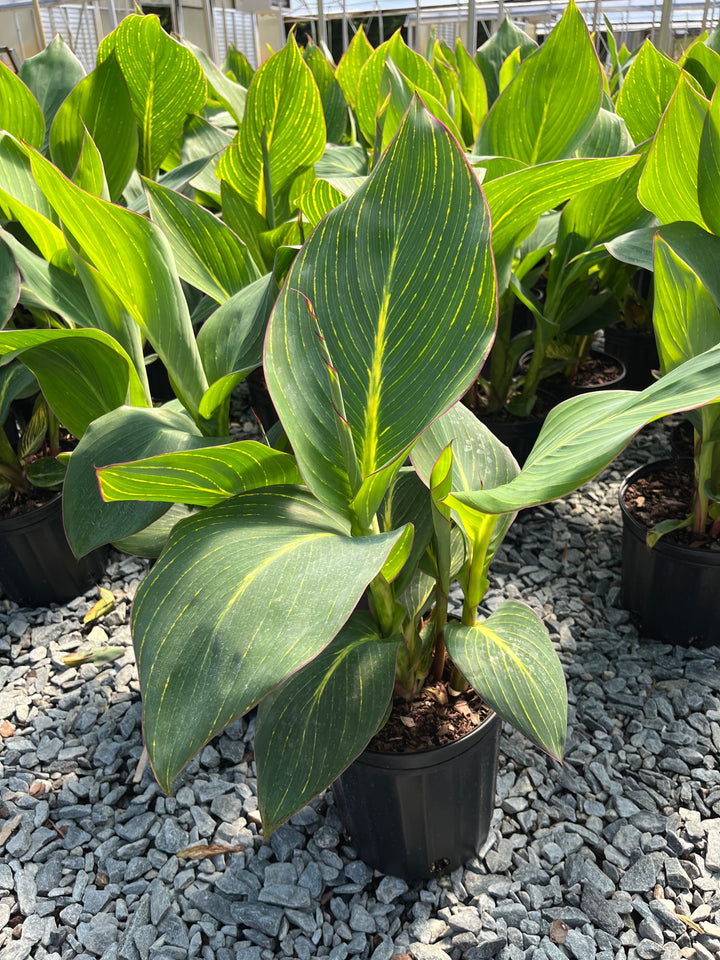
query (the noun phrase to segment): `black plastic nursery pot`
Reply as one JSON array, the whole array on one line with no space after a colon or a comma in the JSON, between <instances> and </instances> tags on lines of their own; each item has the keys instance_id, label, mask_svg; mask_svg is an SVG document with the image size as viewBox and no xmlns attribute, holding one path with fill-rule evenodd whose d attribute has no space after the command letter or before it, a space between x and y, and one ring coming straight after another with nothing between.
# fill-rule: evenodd
<instances>
[{"instance_id":1,"label":"black plastic nursery pot","mask_svg":"<svg viewBox=\"0 0 720 960\"><path fill-rule=\"evenodd\" d=\"M93 551L77 562L66 540L62 517L62 495L58 495L46 504L20 516L0 520L0 593L11 600L33 606L66 602L83 593L102 577L106 564L108 552L105 547Z\"/></svg>"},{"instance_id":2,"label":"black plastic nursery pot","mask_svg":"<svg viewBox=\"0 0 720 960\"><path fill-rule=\"evenodd\" d=\"M617 326L609 328L605 331L605 346L609 354L622 361L626 369L626 377L623 385L623 389L642 390L654 382L652 371L659 367L659 360L653 331L629 329Z\"/></svg>"},{"instance_id":3,"label":"black plastic nursery pot","mask_svg":"<svg viewBox=\"0 0 720 960\"><path fill-rule=\"evenodd\" d=\"M476 854L487 838L494 809L501 721L494 712L478 727L455 742L428 750L402 754L383 753L367 750L333 783L333 793L342 820L361 859L384 873L406 879L426 879L455 869Z\"/></svg>"},{"instance_id":4,"label":"black plastic nursery pot","mask_svg":"<svg viewBox=\"0 0 720 960\"><path fill-rule=\"evenodd\" d=\"M720 552L680 545L662 538L650 549L646 544L647 527L630 514L623 501L627 488L640 479L652 473L657 473L674 461L665 460L642 466L626 478L618 492L623 524L622 579L622 605L638 615L643 633L653 639L684 646L707 646L720 641Z\"/></svg>"}]
</instances>

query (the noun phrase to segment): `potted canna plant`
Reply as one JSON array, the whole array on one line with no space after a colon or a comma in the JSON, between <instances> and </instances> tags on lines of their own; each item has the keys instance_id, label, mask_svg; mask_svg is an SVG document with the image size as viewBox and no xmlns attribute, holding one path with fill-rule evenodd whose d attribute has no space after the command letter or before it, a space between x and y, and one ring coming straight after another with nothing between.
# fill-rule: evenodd
<instances>
[{"instance_id":1,"label":"potted canna plant","mask_svg":"<svg viewBox=\"0 0 720 960\"><path fill-rule=\"evenodd\" d=\"M618 496L623 518L623 604L639 615L644 630L652 637L681 644L716 643L720 606L716 587L720 563L720 456L717 439L720 404L710 403L688 414L693 430L692 457L671 459L645 465L625 479ZM655 239L655 297L654 326L662 376L690 358L720 342L720 292L714 270L715 259L720 253L720 240L693 223L680 223L661 228Z\"/></svg>"},{"instance_id":2,"label":"potted canna plant","mask_svg":"<svg viewBox=\"0 0 720 960\"><path fill-rule=\"evenodd\" d=\"M498 717L514 725L551 756L562 758L568 710L562 669L544 625L528 605L511 600L485 620L478 613L493 556L517 510L570 492L605 466L645 422L720 397L720 348L700 355L641 394L615 390L571 399L554 409L524 469L459 400L473 381L493 340L497 309L489 214L480 186L452 135L414 99L384 157L357 192L325 217L301 249L270 317L264 353L264 373L292 453L249 441L159 456L98 469L99 487L110 506L138 500L191 503L199 512L176 525L162 554L138 591L133 610L133 631L143 698L145 739L152 768L166 791L197 750L228 723L258 704L256 749L260 806L266 836L340 776L335 793L361 856L385 871L418 878L457 866L485 840L493 803ZM430 696L429 721L451 728L463 714L470 732L452 744L430 747L421 735L419 753L392 755L395 716L416 723L415 703ZM352 797L365 785L363 799L381 843L364 839L364 819L352 809ZM460 623L447 618L449 588L456 578L465 596Z\"/></svg>"}]
</instances>

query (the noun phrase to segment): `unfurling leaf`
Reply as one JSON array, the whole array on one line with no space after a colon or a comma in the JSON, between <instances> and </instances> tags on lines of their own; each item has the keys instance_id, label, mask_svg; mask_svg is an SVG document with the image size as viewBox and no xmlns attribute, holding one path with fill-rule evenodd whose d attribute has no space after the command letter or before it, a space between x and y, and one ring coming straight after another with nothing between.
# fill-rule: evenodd
<instances>
[{"instance_id":1,"label":"unfurling leaf","mask_svg":"<svg viewBox=\"0 0 720 960\"><path fill-rule=\"evenodd\" d=\"M116 660L125 652L125 648L117 646L107 646L103 647L92 648L83 652L68 655L62 658L62 663L67 666L80 666L86 663L101 663L110 662Z\"/></svg>"},{"instance_id":2,"label":"unfurling leaf","mask_svg":"<svg viewBox=\"0 0 720 960\"><path fill-rule=\"evenodd\" d=\"M238 852L242 852L246 850L246 846L239 844L230 845L199 843L179 851L176 855L178 858L190 860L198 860L219 855Z\"/></svg>"}]
</instances>

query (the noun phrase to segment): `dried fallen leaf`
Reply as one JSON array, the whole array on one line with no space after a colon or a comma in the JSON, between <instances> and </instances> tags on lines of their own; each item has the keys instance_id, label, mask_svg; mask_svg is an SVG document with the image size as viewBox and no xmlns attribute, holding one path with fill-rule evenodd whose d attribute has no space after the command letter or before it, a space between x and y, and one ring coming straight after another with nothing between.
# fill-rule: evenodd
<instances>
[{"instance_id":1,"label":"dried fallen leaf","mask_svg":"<svg viewBox=\"0 0 720 960\"><path fill-rule=\"evenodd\" d=\"M93 622L111 611L115 605L115 598L112 592L102 587L98 587L100 598L85 615L83 619L83 624L88 624Z\"/></svg>"},{"instance_id":2,"label":"dried fallen leaf","mask_svg":"<svg viewBox=\"0 0 720 960\"><path fill-rule=\"evenodd\" d=\"M5 720L0 725L0 737L5 738L12 737L15 732L15 728L9 721Z\"/></svg>"},{"instance_id":3,"label":"dried fallen leaf","mask_svg":"<svg viewBox=\"0 0 720 960\"><path fill-rule=\"evenodd\" d=\"M561 944L565 943L569 929L567 924L563 921L559 919L556 919L551 922L549 929L549 939L555 944Z\"/></svg>"},{"instance_id":4,"label":"dried fallen leaf","mask_svg":"<svg viewBox=\"0 0 720 960\"><path fill-rule=\"evenodd\" d=\"M178 852L176 856L182 859L197 860L218 855L245 851L247 846L238 844L234 845L210 844L200 843L184 849Z\"/></svg>"},{"instance_id":5,"label":"dried fallen leaf","mask_svg":"<svg viewBox=\"0 0 720 960\"><path fill-rule=\"evenodd\" d=\"M409 728L415 728L415 721L411 717L407 716L401 716L400 719L405 726Z\"/></svg>"},{"instance_id":6,"label":"dried fallen leaf","mask_svg":"<svg viewBox=\"0 0 720 960\"><path fill-rule=\"evenodd\" d=\"M34 797L38 797L43 795L46 791L46 784L43 782L38 780L33 782L28 791L30 796Z\"/></svg>"},{"instance_id":7,"label":"dried fallen leaf","mask_svg":"<svg viewBox=\"0 0 720 960\"><path fill-rule=\"evenodd\" d=\"M56 832L63 840L66 836L68 831L68 826L59 826L51 820L46 821Z\"/></svg>"},{"instance_id":8,"label":"dried fallen leaf","mask_svg":"<svg viewBox=\"0 0 720 960\"><path fill-rule=\"evenodd\" d=\"M117 646L102 647L92 648L86 651L79 653L67 655L61 658L64 665L69 666L79 666L85 663L101 663L113 661L119 658L125 652L125 648Z\"/></svg>"},{"instance_id":9,"label":"dried fallen leaf","mask_svg":"<svg viewBox=\"0 0 720 960\"><path fill-rule=\"evenodd\" d=\"M676 914L681 921L685 923L688 927L698 933L703 934L706 932L703 928L694 921L691 918L681 914Z\"/></svg>"},{"instance_id":10,"label":"dried fallen leaf","mask_svg":"<svg viewBox=\"0 0 720 960\"><path fill-rule=\"evenodd\" d=\"M20 825L22 821L22 814L17 814L13 819L6 823L4 827L0 831L0 847L2 847Z\"/></svg>"}]
</instances>

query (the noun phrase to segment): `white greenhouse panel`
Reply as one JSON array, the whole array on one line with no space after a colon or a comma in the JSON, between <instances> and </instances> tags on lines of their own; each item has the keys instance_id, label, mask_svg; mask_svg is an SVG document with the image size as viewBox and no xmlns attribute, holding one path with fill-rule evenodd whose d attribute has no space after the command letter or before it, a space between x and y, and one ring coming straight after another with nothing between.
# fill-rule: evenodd
<instances>
[{"instance_id":1,"label":"white greenhouse panel","mask_svg":"<svg viewBox=\"0 0 720 960\"><path fill-rule=\"evenodd\" d=\"M98 13L96 4L61 4L54 6L42 6L40 12L43 29L48 42L58 33L63 38L89 73L94 67L100 38L97 31Z\"/></svg>"},{"instance_id":2,"label":"white greenhouse panel","mask_svg":"<svg viewBox=\"0 0 720 960\"><path fill-rule=\"evenodd\" d=\"M231 43L237 50L243 53L254 69L258 67L255 37L255 27L253 15L239 10L213 7L213 15L219 61L222 61Z\"/></svg>"}]
</instances>

